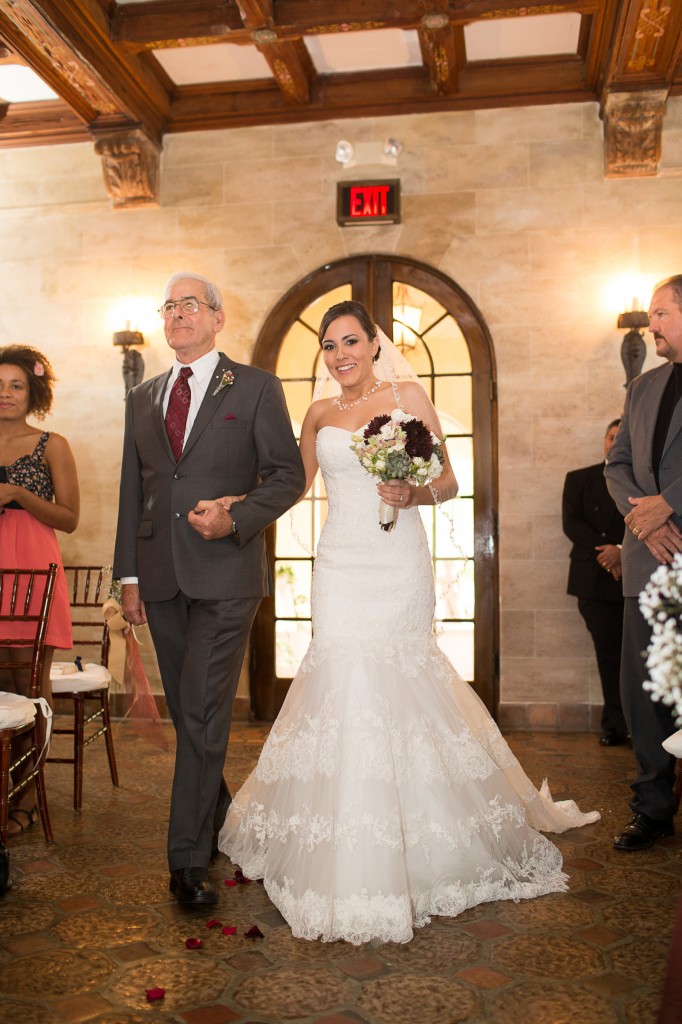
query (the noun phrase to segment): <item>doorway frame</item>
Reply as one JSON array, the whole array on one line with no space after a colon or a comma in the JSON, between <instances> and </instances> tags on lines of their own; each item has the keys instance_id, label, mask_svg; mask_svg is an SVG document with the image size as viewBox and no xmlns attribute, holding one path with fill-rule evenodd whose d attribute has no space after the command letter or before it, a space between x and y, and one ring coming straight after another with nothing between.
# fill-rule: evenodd
<instances>
[{"instance_id":1,"label":"doorway frame","mask_svg":"<svg viewBox=\"0 0 682 1024\"><path fill-rule=\"evenodd\" d=\"M469 295L438 269L403 255L363 253L327 263L304 276L281 297L263 322L253 352L252 364L275 374L280 347L292 324L309 305L324 294L344 285L350 285L353 297L367 306L388 335L393 323L393 282L409 284L434 297L455 320L466 342L471 359L474 462L474 572L475 598L474 629L474 688L494 718L498 713L500 656L499 603L497 396L496 366L492 339L484 318ZM291 681L275 675L275 603L273 594L262 600L251 634L250 655L250 690L253 714L263 720L274 720L282 704ZM275 561L275 523L266 532L266 544L271 570Z\"/></svg>"}]
</instances>

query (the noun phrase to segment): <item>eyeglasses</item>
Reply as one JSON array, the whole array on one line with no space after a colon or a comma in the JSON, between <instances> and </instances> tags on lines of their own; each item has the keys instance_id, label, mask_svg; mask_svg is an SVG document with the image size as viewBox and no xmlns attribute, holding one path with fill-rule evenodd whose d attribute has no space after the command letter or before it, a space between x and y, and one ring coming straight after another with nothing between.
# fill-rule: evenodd
<instances>
[{"instance_id":1,"label":"eyeglasses","mask_svg":"<svg viewBox=\"0 0 682 1024\"><path fill-rule=\"evenodd\" d=\"M177 306L181 313L191 315L196 314L199 310L199 305L204 305L216 312L217 307L213 307L208 303L193 296L189 296L175 301L170 300L165 302L159 309L158 312L163 319L168 319L172 317Z\"/></svg>"}]
</instances>

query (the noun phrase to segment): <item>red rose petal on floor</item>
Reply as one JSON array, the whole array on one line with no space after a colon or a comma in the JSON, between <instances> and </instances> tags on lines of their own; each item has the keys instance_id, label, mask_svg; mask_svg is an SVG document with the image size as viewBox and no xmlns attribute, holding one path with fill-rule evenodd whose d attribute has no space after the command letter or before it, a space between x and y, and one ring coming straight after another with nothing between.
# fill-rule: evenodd
<instances>
[{"instance_id":1,"label":"red rose petal on floor","mask_svg":"<svg viewBox=\"0 0 682 1024\"><path fill-rule=\"evenodd\" d=\"M222 933L225 935L232 935L236 934L237 930L237 926L226 926L222 928Z\"/></svg>"},{"instance_id":2,"label":"red rose petal on floor","mask_svg":"<svg viewBox=\"0 0 682 1024\"><path fill-rule=\"evenodd\" d=\"M236 868L235 870L234 877L235 879L240 880L244 877L243 873L241 868Z\"/></svg>"},{"instance_id":3,"label":"red rose petal on floor","mask_svg":"<svg viewBox=\"0 0 682 1024\"><path fill-rule=\"evenodd\" d=\"M157 987L145 990L146 994L147 1001L151 1002L159 1000L164 998L165 994L165 990L160 987Z\"/></svg>"},{"instance_id":4,"label":"red rose petal on floor","mask_svg":"<svg viewBox=\"0 0 682 1024\"><path fill-rule=\"evenodd\" d=\"M225 886L229 887L233 887L237 886L238 882L236 880L232 879L226 879L224 882Z\"/></svg>"},{"instance_id":5,"label":"red rose petal on floor","mask_svg":"<svg viewBox=\"0 0 682 1024\"><path fill-rule=\"evenodd\" d=\"M263 934L260 930L257 925L253 925L244 933L246 937L264 938Z\"/></svg>"},{"instance_id":6,"label":"red rose petal on floor","mask_svg":"<svg viewBox=\"0 0 682 1024\"><path fill-rule=\"evenodd\" d=\"M210 929L218 927L222 927L222 922L216 919L212 919L206 923L206 928Z\"/></svg>"},{"instance_id":7,"label":"red rose petal on floor","mask_svg":"<svg viewBox=\"0 0 682 1024\"><path fill-rule=\"evenodd\" d=\"M187 949L195 949L203 947L203 940L199 938L194 937L186 938L185 945Z\"/></svg>"}]
</instances>

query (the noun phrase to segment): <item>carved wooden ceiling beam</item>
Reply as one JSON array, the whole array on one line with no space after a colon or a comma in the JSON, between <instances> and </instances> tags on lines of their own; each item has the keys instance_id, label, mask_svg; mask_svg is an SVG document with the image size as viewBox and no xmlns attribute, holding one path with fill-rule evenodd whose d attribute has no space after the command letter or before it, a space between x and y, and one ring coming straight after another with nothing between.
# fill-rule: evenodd
<instances>
[{"instance_id":1,"label":"carved wooden ceiling beam","mask_svg":"<svg viewBox=\"0 0 682 1024\"><path fill-rule=\"evenodd\" d=\"M625 0L622 6L622 13L617 25L611 57L607 70L606 87L610 89L657 86L672 82L682 51L682 4L677 0Z\"/></svg>"},{"instance_id":2,"label":"carved wooden ceiling beam","mask_svg":"<svg viewBox=\"0 0 682 1024\"><path fill-rule=\"evenodd\" d=\"M62 101L37 101L28 103L10 104L5 116L0 122L0 148L13 148L27 146L48 145L58 143L85 142L91 138L81 119L77 117L69 106Z\"/></svg>"},{"instance_id":3,"label":"carved wooden ceiling beam","mask_svg":"<svg viewBox=\"0 0 682 1024\"><path fill-rule=\"evenodd\" d=\"M610 55L605 70L601 93L601 115L604 121L605 173L611 177L637 176L657 174L661 151L663 119L666 101L682 57L682 5L676 0L623 0L615 27Z\"/></svg>"},{"instance_id":4,"label":"carved wooden ceiling beam","mask_svg":"<svg viewBox=\"0 0 682 1024\"><path fill-rule=\"evenodd\" d=\"M112 41L125 44L130 50L155 49L230 41L250 42L249 33L245 30L236 0L165 0L158 2L150 2L115 5L110 18L110 31Z\"/></svg>"},{"instance_id":5,"label":"carved wooden ceiling beam","mask_svg":"<svg viewBox=\"0 0 682 1024\"><path fill-rule=\"evenodd\" d=\"M141 125L151 138L160 139L169 105L167 94L156 77L137 56L121 56L111 44L107 21L97 0L17 0L0 0L0 35L71 108L79 119L89 128L97 129L99 122L117 120L121 126Z\"/></svg>"},{"instance_id":6,"label":"carved wooden ceiling beam","mask_svg":"<svg viewBox=\"0 0 682 1024\"><path fill-rule=\"evenodd\" d=\"M317 77L312 87L310 104L304 107L292 107L270 80L236 83L218 83L211 86L183 86L175 91L168 132L241 126L304 122L345 117L367 117L393 114L472 109L488 106L505 106L559 102L584 102L595 97L585 88L582 72L582 63L576 58L548 61L539 59L531 65L523 66L516 62L482 64L464 69L460 76L460 91L456 94L435 94L430 80L423 68L404 68L391 73L389 78L381 71Z\"/></svg>"},{"instance_id":7,"label":"carved wooden ceiling beam","mask_svg":"<svg viewBox=\"0 0 682 1024\"><path fill-rule=\"evenodd\" d=\"M342 5L336 0L274 0L270 28L276 30L279 41L294 40L304 36L389 28L419 30L429 14L447 10L450 25L462 27L475 18L521 17L537 14L572 12L585 15L595 14L599 8L599 0L555 0L551 3L529 4L523 0L470 0L466 3L444 0L403 0L400 5L389 6L384 0L344 0ZM237 0L156 0L153 2L116 5L111 15L111 38L132 50L168 48L221 42L252 43L251 29L243 23Z\"/></svg>"},{"instance_id":8,"label":"carved wooden ceiling beam","mask_svg":"<svg viewBox=\"0 0 682 1024\"><path fill-rule=\"evenodd\" d=\"M422 59L428 72L435 91L440 94L455 94L458 90L458 82L459 68L467 61L462 27L454 28L449 24L448 0L422 0L423 13L418 31Z\"/></svg>"},{"instance_id":9,"label":"carved wooden ceiling beam","mask_svg":"<svg viewBox=\"0 0 682 1024\"><path fill-rule=\"evenodd\" d=\"M281 40L275 27L272 0L237 0L244 26L250 31L253 42L266 59L278 86L287 102L306 105L310 100L310 87L315 74L315 69L305 44L300 36L287 40Z\"/></svg>"}]
</instances>

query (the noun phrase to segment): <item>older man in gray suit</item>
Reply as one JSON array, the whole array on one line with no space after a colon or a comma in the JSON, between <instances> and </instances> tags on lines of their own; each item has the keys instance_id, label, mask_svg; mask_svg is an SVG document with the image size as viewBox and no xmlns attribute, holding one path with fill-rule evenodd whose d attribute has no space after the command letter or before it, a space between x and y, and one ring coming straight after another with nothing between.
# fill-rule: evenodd
<instances>
[{"instance_id":1,"label":"older man in gray suit","mask_svg":"<svg viewBox=\"0 0 682 1024\"><path fill-rule=\"evenodd\" d=\"M128 396L114 567L114 576L122 581L122 608L131 624L149 623L177 743L168 835L170 890L183 905L213 904L217 897L208 876L208 865L231 798L222 774L231 722L232 705L248 636L258 605L271 586L263 530L297 501L305 486L305 473L291 426L280 382L273 375L252 366L237 364L215 349L216 336L226 322L217 286L199 275L183 271L168 280L161 309L168 345L176 352L173 369L133 388Z\"/></svg>"},{"instance_id":2,"label":"older man in gray suit","mask_svg":"<svg viewBox=\"0 0 682 1024\"><path fill-rule=\"evenodd\" d=\"M676 729L671 709L661 703L652 701L642 684L648 677L644 655L652 634L639 609L638 598L658 565L670 563L675 553L682 550L682 331L682 274L662 281L656 287L649 310L650 330L656 342L656 353L668 361L634 379L628 389L621 426L609 454L605 470L608 489L624 517L627 526L622 551L623 586L625 601L621 666L621 697L636 759L637 772L630 804L635 816L614 840L614 847L623 851L647 850L658 838L673 835L675 759L660 745Z\"/></svg>"}]
</instances>

